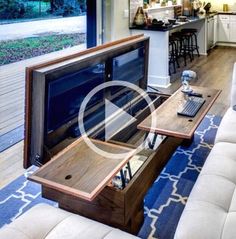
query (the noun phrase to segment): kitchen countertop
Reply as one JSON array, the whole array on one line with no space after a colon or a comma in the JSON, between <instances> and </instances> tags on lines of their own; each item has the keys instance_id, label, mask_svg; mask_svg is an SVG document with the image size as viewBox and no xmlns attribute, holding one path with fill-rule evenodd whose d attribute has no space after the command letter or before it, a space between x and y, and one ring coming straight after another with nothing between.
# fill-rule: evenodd
<instances>
[{"instance_id":1,"label":"kitchen countertop","mask_svg":"<svg viewBox=\"0 0 236 239\"><path fill-rule=\"evenodd\" d=\"M187 21L185 22L176 22L178 23L173 25L167 26L151 26L153 25L147 26L137 26L133 25L129 27L132 31L132 29L139 30L145 30L158 31L167 32L165 31L170 31L177 28L187 24L204 20L215 16L216 15L220 14L223 15L236 15L236 11L229 11L225 12L221 11L215 11L204 15L200 15L196 17L189 17Z\"/></svg>"},{"instance_id":2,"label":"kitchen countertop","mask_svg":"<svg viewBox=\"0 0 236 239\"><path fill-rule=\"evenodd\" d=\"M207 16L203 15L202 16L194 17L192 17L188 18L186 22L177 22L177 24L172 25L164 27L162 26L151 26L153 25L147 26L134 26L136 25L130 26L131 31L132 30L145 30L158 31L167 32L165 31L170 31L177 28L181 27L190 23L198 22L206 19Z\"/></svg>"},{"instance_id":3,"label":"kitchen countertop","mask_svg":"<svg viewBox=\"0 0 236 239\"><path fill-rule=\"evenodd\" d=\"M236 15L236 11L228 11L226 12L222 11L218 11L218 14L225 15Z\"/></svg>"}]
</instances>

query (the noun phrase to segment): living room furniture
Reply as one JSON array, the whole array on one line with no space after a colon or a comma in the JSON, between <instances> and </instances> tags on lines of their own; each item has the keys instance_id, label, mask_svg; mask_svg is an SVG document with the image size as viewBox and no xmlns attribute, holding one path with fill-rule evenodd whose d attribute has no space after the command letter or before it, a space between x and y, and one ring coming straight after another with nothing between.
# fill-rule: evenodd
<instances>
[{"instance_id":1,"label":"living room furniture","mask_svg":"<svg viewBox=\"0 0 236 239\"><path fill-rule=\"evenodd\" d=\"M162 135L174 137L184 139L191 139L193 136L196 129L215 101L219 95L221 91L219 90L211 89L203 87L191 86L194 92L200 93L205 100L205 102L198 112L195 117L191 118L177 115L177 111L180 106L186 101L186 95L181 92L182 87L179 89L166 101L142 122L138 126L139 130L151 131ZM151 127L152 117L155 116L157 122L155 127Z\"/></svg>"},{"instance_id":2,"label":"living room furniture","mask_svg":"<svg viewBox=\"0 0 236 239\"><path fill-rule=\"evenodd\" d=\"M79 138L78 123L78 111L83 100L90 90L103 83L118 81L125 81L133 83L144 91L147 91L147 70L148 66L149 38L142 36L131 37L86 51L66 59L60 59L27 69L26 106L26 130L24 158L25 167L35 164L43 167L29 179L42 184L42 196L57 202L60 208L64 209L135 234L139 231L144 219L143 199L152 184L182 140L170 137L163 140L157 150L144 149L130 158L130 163L133 159L139 162L138 170L133 170L131 165L132 176L119 188L114 182L129 165L124 165L128 158L120 159L120 161L102 157L86 147ZM144 132L137 130L137 125L150 114L150 109L142 94L131 90L126 86L104 88L85 113L85 117L82 120L89 124L88 134L90 139L96 140L100 147L106 147L108 151L116 149L132 151L137 148L138 140L144 140ZM107 99L111 102L124 111L130 114L134 120L123 125L114 132L109 138L105 137L106 126L119 121L122 114L115 112L108 116L109 122L105 122L104 103ZM156 109L167 97L155 93L147 93ZM65 101L73 97L70 101Z\"/></svg>"},{"instance_id":3,"label":"living room furniture","mask_svg":"<svg viewBox=\"0 0 236 239\"><path fill-rule=\"evenodd\" d=\"M83 217L46 204L38 204L25 213L15 220L10 224L3 227L0 231L0 238L3 239L47 239L74 239L76 238L83 239L134 239L139 237L137 237L122 231Z\"/></svg>"},{"instance_id":4,"label":"living room furniture","mask_svg":"<svg viewBox=\"0 0 236 239\"><path fill-rule=\"evenodd\" d=\"M175 239L224 239L235 238L236 232L236 167L236 111L232 108L236 102L235 93L236 95L236 65L235 63L233 75L231 97L231 106L227 111L223 118L218 130L215 141L215 144L205 163L199 176L192 190L177 227L175 235Z\"/></svg>"}]
</instances>

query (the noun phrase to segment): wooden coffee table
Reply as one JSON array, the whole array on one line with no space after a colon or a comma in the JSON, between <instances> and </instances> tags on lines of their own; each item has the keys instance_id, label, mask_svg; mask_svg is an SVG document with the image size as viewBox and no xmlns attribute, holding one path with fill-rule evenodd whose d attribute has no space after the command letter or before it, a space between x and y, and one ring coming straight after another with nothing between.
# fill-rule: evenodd
<instances>
[{"instance_id":1,"label":"wooden coffee table","mask_svg":"<svg viewBox=\"0 0 236 239\"><path fill-rule=\"evenodd\" d=\"M184 101L183 93L179 90L161 105L157 110L152 113L157 115L157 124L153 130L157 133L173 137L166 137L159 147L155 151L145 150L137 154L138 157L147 158L139 169L125 188L120 190L111 186L110 182L115 174L126 164L130 157L129 156L123 159L105 158L97 154L84 143L82 139L79 139L58 154L45 165L28 178L42 185L42 196L48 199L58 202L59 207L64 209L121 229L136 234L139 230L143 222L144 218L143 200L148 190L156 179L178 146L182 143L184 139L190 139L197 127L220 93L220 90L211 90L199 87L193 87L196 92L202 93L206 101L203 106L194 118L181 117L176 114L178 106ZM132 152L134 148L93 140L92 141L100 148L110 152L117 153ZM149 116L137 128L148 131L150 128L151 117Z\"/></svg>"},{"instance_id":2,"label":"wooden coffee table","mask_svg":"<svg viewBox=\"0 0 236 239\"><path fill-rule=\"evenodd\" d=\"M177 115L177 111L180 106L186 101L186 96L181 91L182 87L178 90L171 96L157 109L142 122L138 125L138 129L146 131L152 131L158 134L168 136L184 139L191 139L193 136L196 129L207 113L221 92L221 90L212 89L201 87L193 86L192 88L194 92L201 93L206 101L205 102L198 112L195 117L189 117ZM151 127L151 121L154 116L156 117L156 125L153 127Z\"/></svg>"},{"instance_id":3,"label":"wooden coffee table","mask_svg":"<svg viewBox=\"0 0 236 239\"><path fill-rule=\"evenodd\" d=\"M39 169L32 175L27 178L42 185L42 196L48 199L58 202L59 207L66 210L118 228L136 234L143 223L144 217L143 199L149 189L179 144L179 139L169 137L163 142L161 147L155 151L145 150L139 153L134 157L141 157L144 163L134 175L132 179L124 189L118 189L112 186L110 182L114 176L130 157L128 155L122 159L110 158L105 158L99 155L86 145L82 139L79 139L58 154L46 164ZM91 139L98 147L112 153L126 153L133 152L133 148L123 146L94 140Z\"/></svg>"}]
</instances>

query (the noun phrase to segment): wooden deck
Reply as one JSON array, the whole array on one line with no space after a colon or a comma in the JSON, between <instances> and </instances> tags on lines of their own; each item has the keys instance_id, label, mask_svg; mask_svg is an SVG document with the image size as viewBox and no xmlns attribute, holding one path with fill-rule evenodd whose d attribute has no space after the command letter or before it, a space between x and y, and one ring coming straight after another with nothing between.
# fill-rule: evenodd
<instances>
[{"instance_id":1,"label":"wooden deck","mask_svg":"<svg viewBox=\"0 0 236 239\"><path fill-rule=\"evenodd\" d=\"M51 53L41 56L2 66L0 66L0 136L24 124L24 111L25 89L25 68L28 66L48 61L57 57L61 56L65 56L85 49L85 44L81 45L70 48L60 51ZM2 153L0 153L0 188L4 185L8 183L16 177L24 172L22 165L23 155L22 157L23 149L23 142L21 142L16 145Z\"/></svg>"},{"instance_id":2,"label":"wooden deck","mask_svg":"<svg viewBox=\"0 0 236 239\"><path fill-rule=\"evenodd\" d=\"M25 84L25 67L55 58L56 57L73 53L86 47L83 45L81 46L75 47L58 52L49 54L42 56L3 66L0 67L0 135L10 131L24 123L24 96L25 92L24 88ZM221 89L222 93L212 108L210 113L219 115L223 115L229 104L231 82L233 65L236 60L236 48L228 48L221 47L213 50L209 56L202 56L199 58L195 58L194 62L188 65L188 69L191 69L197 72L198 76L197 82L191 83L200 86ZM23 166L23 159L22 152L23 142L21 142L0 154L0 188L7 184L24 172ZM172 92L176 90L180 85L180 80L178 79L167 91ZM181 73L184 69L182 68L177 71ZM179 78L179 73L174 76Z\"/></svg>"},{"instance_id":3,"label":"wooden deck","mask_svg":"<svg viewBox=\"0 0 236 239\"><path fill-rule=\"evenodd\" d=\"M82 45L56 52L41 56L25 60L16 63L0 66L0 136L10 131L23 124L24 124L24 106L25 84L25 68L28 66L53 59L53 58L73 53L77 51L80 51L85 48L85 45Z\"/></svg>"}]
</instances>

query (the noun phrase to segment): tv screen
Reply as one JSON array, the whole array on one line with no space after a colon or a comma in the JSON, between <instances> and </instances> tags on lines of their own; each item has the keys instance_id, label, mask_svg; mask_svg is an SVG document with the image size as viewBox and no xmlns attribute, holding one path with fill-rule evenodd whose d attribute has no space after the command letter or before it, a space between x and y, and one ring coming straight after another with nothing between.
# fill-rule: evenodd
<instances>
[{"instance_id":1,"label":"tv screen","mask_svg":"<svg viewBox=\"0 0 236 239\"><path fill-rule=\"evenodd\" d=\"M144 77L145 71L145 62L144 47L141 47L123 54L113 58L112 61L112 80L121 81L126 81L134 84L138 86L140 85L140 80ZM125 87L114 86L116 87L112 87L111 92L112 95Z\"/></svg>"},{"instance_id":2,"label":"tv screen","mask_svg":"<svg viewBox=\"0 0 236 239\"><path fill-rule=\"evenodd\" d=\"M47 123L46 127L48 133L58 128L69 121L77 116L82 102L87 94L93 89L104 82L104 78L105 64L101 63L96 65L85 68L73 73L65 75L62 77L48 82L47 87L48 92L46 102L47 100L47 105L45 113L47 117ZM100 91L94 95L87 105L86 110L103 101L104 96L102 91Z\"/></svg>"}]
</instances>

